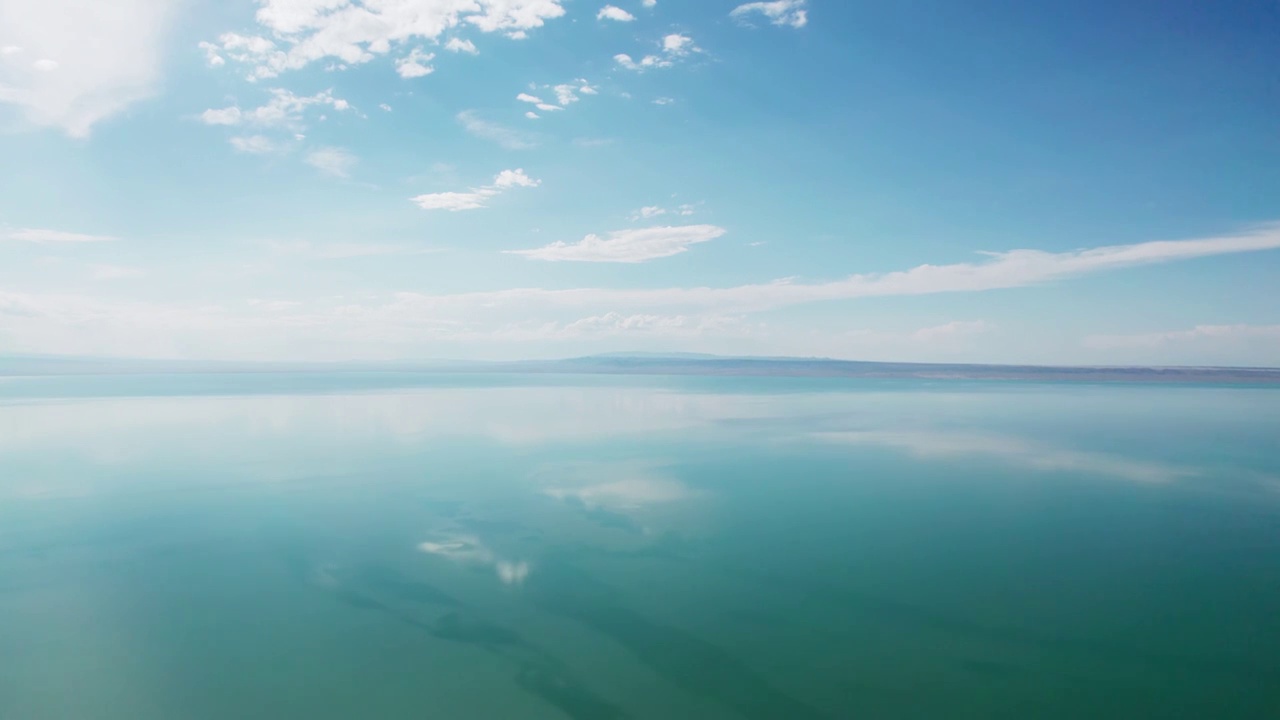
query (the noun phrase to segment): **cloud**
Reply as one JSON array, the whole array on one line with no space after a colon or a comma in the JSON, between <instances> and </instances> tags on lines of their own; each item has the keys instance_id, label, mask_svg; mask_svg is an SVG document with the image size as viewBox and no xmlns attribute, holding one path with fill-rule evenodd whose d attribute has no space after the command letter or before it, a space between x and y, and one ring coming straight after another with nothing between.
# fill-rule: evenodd
<instances>
[{"instance_id":1,"label":"cloud","mask_svg":"<svg viewBox=\"0 0 1280 720\"><path fill-rule=\"evenodd\" d=\"M0 104L15 105L32 126L59 128L72 137L88 137L94 125L153 95L161 77L163 40L174 4L166 0L113 0L109 2L85 2L81 0L5 0L0 3L0 36L8 43L0 54Z\"/></svg>"},{"instance_id":2,"label":"cloud","mask_svg":"<svg viewBox=\"0 0 1280 720\"><path fill-rule=\"evenodd\" d=\"M92 276L95 280L106 281L143 277L147 273L142 269L137 267L103 264L92 267Z\"/></svg>"},{"instance_id":3,"label":"cloud","mask_svg":"<svg viewBox=\"0 0 1280 720\"><path fill-rule=\"evenodd\" d=\"M548 104L540 98L526 93L519 93L516 99L521 102L534 104L539 110L548 111L561 111L563 108L559 106Z\"/></svg>"},{"instance_id":4,"label":"cloud","mask_svg":"<svg viewBox=\"0 0 1280 720\"><path fill-rule=\"evenodd\" d=\"M759 311L808 303L845 301L859 298L977 292L1029 286L1128 267L1218 255L1280 249L1280 229L1272 226L1232 235L1053 252L1018 250L991 254L979 262L919 266L898 272L854 275L828 282L802 282L792 278L745 285L630 288L574 287L555 289L517 287L447 294L404 292L359 297L310 299L304 307L270 317L217 306L123 301L119 299L0 291L0 321L9 347L25 352L57 352L165 356L242 357L309 357L321 352L329 357L410 357L439 352L439 343L500 342L568 337L564 328L579 322L577 333L608 327L677 327L681 316L688 327L722 327L732 333L732 321ZM933 330L920 335L941 341L964 326L956 325L949 331ZM891 347L927 347L918 342Z\"/></svg>"},{"instance_id":5,"label":"cloud","mask_svg":"<svg viewBox=\"0 0 1280 720\"><path fill-rule=\"evenodd\" d=\"M739 20L744 20L752 14L761 14L768 18L772 25L802 28L807 24L806 0L773 0L765 2L752 2L741 5L735 8L730 12L730 16Z\"/></svg>"},{"instance_id":6,"label":"cloud","mask_svg":"<svg viewBox=\"0 0 1280 720\"><path fill-rule=\"evenodd\" d=\"M701 48L697 47L691 37L677 33L672 33L663 37L659 43L661 54L647 54L636 61L630 54L622 53L616 54L613 59L620 66L629 70L640 71L652 68L668 68L674 65L675 61L686 57L693 53L701 52Z\"/></svg>"},{"instance_id":7,"label":"cloud","mask_svg":"<svg viewBox=\"0 0 1280 720\"><path fill-rule=\"evenodd\" d=\"M330 260L401 255L422 255L440 252L439 248L422 247L400 244L356 242L313 243L303 240L295 241L274 241L266 244L273 255L303 257L321 260ZM277 301L276 306L282 306ZM296 306L302 303L292 303Z\"/></svg>"},{"instance_id":8,"label":"cloud","mask_svg":"<svg viewBox=\"0 0 1280 720\"><path fill-rule=\"evenodd\" d=\"M434 67L426 64L435 58L434 53L425 53L416 47L406 56L396 61L396 72L403 78L409 79L425 76L434 72Z\"/></svg>"},{"instance_id":9,"label":"cloud","mask_svg":"<svg viewBox=\"0 0 1280 720\"><path fill-rule=\"evenodd\" d=\"M514 39L527 38L527 32L566 14L559 0L258 0L262 6L255 15L264 34L249 36L228 32L218 37L217 46L231 60L249 67L250 79L272 78L286 71L301 69L314 62L329 59L348 65L365 64L390 53L394 47L425 43L438 43L442 35L467 27L486 33L501 32ZM474 52L474 44L455 35L446 44L446 49L457 52Z\"/></svg>"},{"instance_id":10,"label":"cloud","mask_svg":"<svg viewBox=\"0 0 1280 720\"><path fill-rule=\"evenodd\" d=\"M249 110L244 110L235 105L223 108L205 110L199 117L206 124L227 126L254 125L266 127L301 127L301 119L304 111L312 107L330 107L338 111L347 111L351 106L346 100L334 97L331 91L324 91L311 96L298 96L287 90L279 88L270 89L271 98L265 105Z\"/></svg>"},{"instance_id":11,"label":"cloud","mask_svg":"<svg viewBox=\"0 0 1280 720\"><path fill-rule=\"evenodd\" d=\"M631 215L631 219L635 220L642 219L648 219L666 214L666 210L659 206L646 206L634 211Z\"/></svg>"},{"instance_id":12,"label":"cloud","mask_svg":"<svg viewBox=\"0 0 1280 720\"><path fill-rule=\"evenodd\" d=\"M663 106L672 104L676 101L672 98L666 97L660 97L653 100L652 103L656 105Z\"/></svg>"},{"instance_id":13,"label":"cloud","mask_svg":"<svg viewBox=\"0 0 1280 720\"><path fill-rule=\"evenodd\" d=\"M692 38L681 34L676 33L664 36L662 40L662 47L665 53L675 56L683 56L700 50L693 43Z\"/></svg>"},{"instance_id":14,"label":"cloud","mask_svg":"<svg viewBox=\"0 0 1280 720\"><path fill-rule=\"evenodd\" d=\"M612 231L605 239L591 233L578 243L570 244L559 241L543 247L529 250L504 251L510 254L518 254L535 260L558 261L636 263L675 255L686 251L690 245L709 241L721 236L726 232L724 228L710 225L694 225L678 227L661 227Z\"/></svg>"},{"instance_id":15,"label":"cloud","mask_svg":"<svg viewBox=\"0 0 1280 720\"><path fill-rule=\"evenodd\" d=\"M529 149L535 147L535 143L524 133L480 118L471 110L459 112L456 118L466 131L474 136L494 142L507 149Z\"/></svg>"},{"instance_id":16,"label":"cloud","mask_svg":"<svg viewBox=\"0 0 1280 720\"><path fill-rule=\"evenodd\" d=\"M58 243L84 243L114 241L118 238L110 236L76 233L49 229L31 228L23 228L10 231L3 235L0 235L0 239L4 239L41 244Z\"/></svg>"},{"instance_id":17,"label":"cloud","mask_svg":"<svg viewBox=\"0 0 1280 720\"><path fill-rule=\"evenodd\" d=\"M673 66L672 62L655 55L649 55L645 56L638 61L634 60L630 55L623 53L619 53L614 56L615 62L622 67L629 70L637 71L649 68L658 67L664 68Z\"/></svg>"},{"instance_id":18,"label":"cloud","mask_svg":"<svg viewBox=\"0 0 1280 720\"><path fill-rule=\"evenodd\" d=\"M383 103L377 106L385 112L392 112L392 108L389 104Z\"/></svg>"},{"instance_id":19,"label":"cloud","mask_svg":"<svg viewBox=\"0 0 1280 720\"><path fill-rule=\"evenodd\" d=\"M507 190L516 187L538 187L541 181L531 178L522 169L508 170L498 172L491 184L472 189L465 192L446 192L425 194L414 197L410 200L423 209L457 211L480 209L486 207L489 200Z\"/></svg>"},{"instance_id":20,"label":"cloud","mask_svg":"<svg viewBox=\"0 0 1280 720\"><path fill-rule=\"evenodd\" d=\"M1022 287L1114 269L1219 255L1280 249L1280 226L1270 225L1240 234L1187 240L1161 241L1053 253L1039 250L1017 250L986 254L986 262L943 265L921 265L908 270L878 274L857 274L835 281L804 284L788 277L770 282L726 287L677 287L646 289L583 288L555 290L523 288L445 296L416 296L428 306L459 303L493 306L512 302L526 308L536 304L554 307L608 306L634 308L682 307L724 310L739 312L769 309L813 302L892 296L911 296L963 292L977 292ZM577 252L577 246L552 247L545 249L548 254Z\"/></svg>"},{"instance_id":21,"label":"cloud","mask_svg":"<svg viewBox=\"0 0 1280 720\"><path fill-rule=\"evenodd\" d=\"M1280 325L1259 325L1235 324L1233 325L1200 325L1188 330L1122 335L1094 335L1085 340L1089 346L1102 348L1129 347L1153 347L1171 344L1209 340L1231 340L1257 338L1280 339Z\"/></svg>"},{"instance_id":22,"label":"cloud","mask_svg":"<svg viewBox=\"0 0 1280 720\"><path fill-rule=\"evenodd\" d=\"M529 119L539 119L540 117L536 112L530 111L525 112L525 117Z\"/></svg>"},{"instance_id":23,"label":"cloud","mask_svg":"<svg viewBox=\"0 0 1280 720\"><path fill-rule=\"evenodd\" d=\"M656 6L658 0L643 0L642 5L647 8L652 8Z\"/></svg>"},{"instance_id":24,"label":"cloud","mask_svg":"<svg viewBox=\"0 0 1280 720\"><path fill-rule=\"evenodd\" d=\"M478 49L472 41L454 37L450 39L444 46L446 50L457 53L478 54Z\"/></svg>"},{"instance_id":25,"label":"cloud","mask_svg":"<svg viewBox=\"0 0 1280 720\"><path fill-rule=\"evenodd\" d=\"M665 315L638 313L629 315L616 312L601 314L562 323L541 324L533 335L549 339L590 338L621 336L705 337L709 335L747 334L749 327L738 317L712 315L695 316L685 315Z\"/></svg>"},{"instance_id":26,"label":"cloud","mask_svg":"<svg viewBox=\"0 0 1280 720\"><path fill-rule=\"evenodd\" d=\"M325 147L310 152L305 158L306 162L323 173L335 177L344 178L348 177L351 170L359 159L345 149L334 147Z\"/></svg>"},{"instance_id":27,"label":"cloud","mask_svg":"<svg viewBox=\"0 0 1280 720\"><path fill-rule=\"evenodd\" d=\"M1271 367L1280 367L1280 324L1261 325L1243 324L1222 324L1218 325L1200 325L1184 330L1128 334L1094 335L1084 338L1083 345L1088 348L1108 351L1111 357L1140 358L1143 362L1168 363L1164 359L1174 354L1184 363L1204 365L1237 364L1243 363Z\"/></svg>"},{"instance_id":28,"label":"cloud","mask_svg":"<svg viewBox=\"0 0 1280 720\"><path fill-rule=\"evenodd\" d=\"M275 152L279 149L278 145L267 137L260 135L254 135L250 136L239 136L230 138L229 142L236 151L249 154L269 154Z\"/></svg>"},{"instance_id":29,"label":"cloud","mask_svg":"<svg viewBox=\"0 0 1280 720\"><path fill-rule=\"evenodd\" d=\"M612 20L622 22L629 22L635 20L634 16L628 12L622 9L612 5L605 5L597 14L597 20Z\"/></svg>"},{"instance_id":30,"label":"cloud","mask_svg":"<svg viewBox=\"0 0 1280 720\"><path fill-rule=\"evenodd\" d=\"M540 96L524 92L519 93L516 99L521 102L533 104L540 110L547 112L558 112L581 99L579 95L593 95L598 94L597 88L584 79L579 78L570 83L565 83L554 85L542 85L530 84L530 89L542 89L551 91L554 95L557 104L552 104L546 101ZM539 117L534 113L531 119ZM527 112L526 117L531 117Z\"/></svg>"},{"instance_id":31,"label":"cloud","mask_svg":"<svg viewBox=\"0 0 1280 720\"><path fill-rule=\"evenodd\" d=\"M954 321L941 325L919 329L913 332L910 337L917 342L928 343L945 342L960 338L989 332L995 327L991 324L982 320L975 321Z\"/></svg>"}]
</instances>

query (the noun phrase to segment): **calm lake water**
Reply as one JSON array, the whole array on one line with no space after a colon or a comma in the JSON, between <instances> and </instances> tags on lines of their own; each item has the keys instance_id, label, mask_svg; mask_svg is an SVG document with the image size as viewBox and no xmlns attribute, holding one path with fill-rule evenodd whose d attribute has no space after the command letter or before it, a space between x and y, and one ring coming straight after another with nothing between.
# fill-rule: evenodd
<instances>
[{"instance_id":1,"label":"calm lake water","mask_svg":"<svg viewBox=\"0 0 1280 720\"><path fill-rule=\"evenodd\" d=\"M0 379L0 718L7 720L443 719L1174 718L1280 718L1280 389L847 380L266 374L262 375Z\"/></svg>"}]
</instances>

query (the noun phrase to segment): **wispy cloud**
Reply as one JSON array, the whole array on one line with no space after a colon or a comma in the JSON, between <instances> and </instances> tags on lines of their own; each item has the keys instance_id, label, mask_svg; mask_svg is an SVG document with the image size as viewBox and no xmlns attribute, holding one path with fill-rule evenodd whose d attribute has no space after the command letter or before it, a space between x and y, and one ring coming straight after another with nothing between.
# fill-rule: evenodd
<instances>
[{"instance_id":1,"label":"wispy cloud","mask_svg":"<svg viewBox=\"0 0 1280 720\"><path fill-rule=\"evenodd\" d=\"M596 16L598 20L610 20L622 22L630 22L636 19L631 13L618 7L611 5L606 5L600 9Z\"/></svg>"},{"instance_id":2,"label":"wispy cloud","mask_svg":"<svg viewBox=\"0 0 1280 720\"><path fill-rule=\"evenodd\" d=\"M356 345L372 355L396 357L431 352L431 343L563 338L566 327L580 322L579 331L602 328L678 327L682 316L694 328L708 318L741 318L753 312L805 303L873 297L972 292L1027 286L1121 268L1209 256L1280 249L1280 229L1267 227L1236 235L1104 247L1055 253L1021 250L990 254L984 262L920 266L899 272L855 275L831 282L803 283L791 278L764 283L717 287L615 288L585 287L553 289L530 287L443 294L404 292L329 300L313 299L303 307L270 316L236 314L226 308L0 290L0 309L13 347L32 352L81 352L163 355L294 357L300 342L340 357ZM967 320L912 332L921 339L893 347L931 347L955 337L979 337L976 321ZM850 346L866 345L853 336ZM560 252L582 252L571 245ZM1220 332L1200 330L1197 337Z\"/></svg>"},{"instance_id":3,"label":"wispy cloud","mask_svg":"<svg viewBox=\"0 0 1280 720\"><path fill-rule=\"evenodd\" d=\"M307 154L305 161L310 165L326 175L343 178L348 177L351 171L358 162L358 158L343 148L333 147L325 147L313 151Z\"/></svg>"},{"instance_id":4,"label":"wispy cloud","mask_svg":"<svg viewBox=\"0 0 1280 720\"><path fill-rule=\"evenodd\" d=\"M249 154L268 154L276 152L280 149L278 144L274 141L262 135L253 135L249 136L238 136L230 138L229 142L236 151Z\"/></svg>"},{"instance_id":5,"label":"wispy cloud","mask_svg":"<svg viewBox=\"0 0 1280 720\"><path fill-rule=\"evenodd\" d=\"M425 53L419 48L414 48L409 54L397 60L395 64L397 74L401 77L407 79L422 77L434 72L434 67L429 64L436 56L432 53Z\"/></svg>"},{"instance_id":6,"label":"wispy cloud","mask_svg":"<svg viewBox=\"0 0 1280 720\"><path fill-rule=\"evenodd\" d=\"M1218 343L1249 341L1259 341L1280 342L1280 325L1228 324L1230 325L1202 325L1186 330L1118 335L1094 335L1085 339L1085 344L1090 347L1105 349L1124 348L1153 348L1172 345L1209 342Z\"/></svg>"},{"instance_id":7,"label":"wispy cloud","mask_svg":"<svg viewBox=\"0 0 1280 720\"><path fill-rule=\"evenodd\" d=\"M211 45L211 57L226 58L248 67L250 79L270 78L324 59L348 65L367 64L399 47L438 43L442 35L468 27L483 33L501 33L515 39L525 38L528 32L566 14L560 0L486 0L482 2L443 2L439 0L400 0L393 2L310 0L287 2L267 0L255 15L264 32L260 35L223 34ZM472 41L454 36L444 46L453 52L474 52Z\"/></svg>"},{"instance_id":8,"label":"wispy cloud","mask_svg":"<svg viewBox=\"0 0 1280 720\"><path fill-rule=\"evenodd\" d=\"M736 19L744 20L750 16L758 14L764 16L774 25L801 28L807 24L806 0L772 0L761 2L752 2L741 5L735 8L730 12L730 16Z\"/></svg>"},{"instance_id":9,"label":"wispy cloud","mask_svg":"<svg viewBox=\"0 0 1280 720\"><path fill-rule=\"evenodd\" d=\"M471 54L473 55L478 54L478 50L476 46L472 41L454 37L450 39L445 45L445 49L451 52Z\"/></svg>"},{"instance_id":10,"label":"wispy cloud","mask_svg":"<svg viewBox=\"0 0 1280 720\"><path fill-rule=\"evenodd\" d=\"M678 33L671 33L663 37L658 44L661 49L660 53L644 55L637 60L627 53L619 53L614 56L615 63L628 70L639 71L654 68L668 68L673 66L677 60L684 58L694 53L702 52L700 48L696 45L691 37Z\"/></svg>"},{"instance_id":11,"label":"wispy cloud","mask_svg":"<svg viewBox=\"0 0 1280 720\"><path fill-rule=\"evenodd\" d=\"M301 127L301 121L304 111L312 107L329 107L338 111L348 110L351 106L347 101L333 96L331 91L324 91L311 96L299 96L285 89L275 88L270 90L271 99L262 106L246 110L234 105L222 108L205 110L200 116L201 121L210 125L223 125L227 126L254 125L266 127Z\"/></svg>"},{"instance_id":12,"label":"wispy cloud","mask_svg":"<svg viewBox=\"0 0 1280 720\"><path fill-rule=\"evenodd\" d=\"M634 220L649 219L666 214L667 210L657 205L642 207L632 212L630 217Z\"/></svg>"},{"instance_id":13,"label":"wispy cloud","mask_svg":"<svg viewBox=\"0 0 1280 720\"><path fill-rule=\"evenodd\" d=\"M670 256L685 252L693 244L709 241L721 236L726 232L724 228L711 225L690 225L692 226L646 228L614 231L603 237L592 234L573 244L559 241L537 249L506 251L511 254L522 255L531 259L553 261L636 263Z\"/></svg>"},{"instance_id":14,"label":"wispy cloud","mask_svg":"<svg viewBox=\"0 0 1280 720\"><path fill-rule=\"evenodd\" d=\"M110 2L82 2L78 0L42 0L30 2L0 2L0 35L5 43L0 62L0 105L13 105L32 126L59 128L72 137L87 137L95 125L154 94L164 68L163 49L174 4L149 0L114 0Z\"/></svg>"},{"instance_id":15,"label":"wispy cloud","mask_svg":"<svg viewBox=\"0 0 1280 720\"><path fill-rule=\"evenodd\" d=\"M141 268L136 267L106 264L97 265L92 268L92 276L95 280L108 281L144 277L147 273Z\"/></svg>"},{"instance_id":16,"label":"wispy cloud","mask_svg":"<svg viewBox=\"0 0 1280 720\"><path fill-rule=\"evenodd\" d=\"M486 207L489 200L508 189L518 187L538 187L542 181L529 177L522 168L513 170L507 169L497 174L489 185L477 187L464 192L446 192L423 194L411 198L412 202L427 210L439 210L458 211L479 209Z\"/></svg>"},{"instance_id":17,"label":"wispy cloud","mask_svg":"<svg viewBox=\"0 0 1280 720\"><path fill-rule=\"evenodd\" d=\"M468 133L480 138L494 142L505 148L518 150L534 148L536 145L526 133L489 121L482 119L472 110L466 110L457 114L456 119Z\"/></svg>"},{"instance_id":18,"label":"wispy cloud","mask_svg":"<svg viewBox=\"0 0 1280 720\"><path fill-rule=\"evenodd\" d=\"M42 244L57 243L86 243L112 241L118 239L111 236L79 233L37 228L24 228L10 231L0 236L3 238L16 241Z\"/></svg>"},{"instance_id":19,"label":"wispy cloud","mask_svg":"<svg viewBox=\"0 0 1280 720\"><path fill-rule=\"evenodd\" d=\"M315 243L303 240L294 241L274 241L266 244L272 255L283 256L292 256L325 260L333 260L384 256L433 254L442 251L438 248L425 247L403 244L367 242L349 242Z\"/></svg>"}]
</instances>

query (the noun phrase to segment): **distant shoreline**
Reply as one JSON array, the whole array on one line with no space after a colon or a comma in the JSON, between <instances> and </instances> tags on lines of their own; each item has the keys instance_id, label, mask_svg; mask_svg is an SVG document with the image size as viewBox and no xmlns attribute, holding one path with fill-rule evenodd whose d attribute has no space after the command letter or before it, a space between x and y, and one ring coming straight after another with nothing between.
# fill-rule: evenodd
<instances>
[{"instance_id":1,"label":"distant shoreline","mask_svg":"<svg viewBox=\"0 0 1280 720\"><path fill-rule=\"evenodd\" d=\"M0 377L233 373L315 373L390 372L446 374L544 374L717 376L1042 381L1257 384L1280 384L1280 368L1216 367L1066 366L909 363L794 358L634 355L606 355L554 360L502 361L497 362L467 361L330 362L322 363L238 362L18 356L0 358Z\"/></svg>"}]
</instances>

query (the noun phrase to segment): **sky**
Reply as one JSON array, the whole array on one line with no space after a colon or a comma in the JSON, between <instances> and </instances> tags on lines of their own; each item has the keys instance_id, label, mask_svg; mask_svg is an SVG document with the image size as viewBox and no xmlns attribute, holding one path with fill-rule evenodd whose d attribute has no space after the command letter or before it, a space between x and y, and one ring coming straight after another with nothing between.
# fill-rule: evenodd
<instances>
[{"instance_id":1,"label":"sky","mask_svg":"<svg viewBox=\"0 0 1280 720\"><path fill-rule=\"evenodd\" d=\"M246 360L520 359L635 351L941 362L1280 366L1280 5L1273 0L1032 3L1007 1L677 0L0 0L0 353Z\"/></svg>"}]
</instances>

